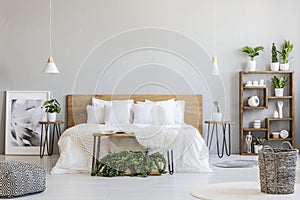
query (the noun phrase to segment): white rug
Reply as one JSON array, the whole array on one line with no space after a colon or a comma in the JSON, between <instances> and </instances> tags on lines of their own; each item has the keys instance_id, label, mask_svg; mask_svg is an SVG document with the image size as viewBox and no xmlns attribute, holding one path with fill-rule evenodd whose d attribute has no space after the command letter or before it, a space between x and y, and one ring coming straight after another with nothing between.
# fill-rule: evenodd
<instances>
[{"instance_id":1,"label":"white rug","mask_svg":"<svg viewBox=\"0 0 300 200\"><path fill-rule=\"evenodd\" d=\"M217 163L213 164L214 166L222 168L248 168L253 167L258 165L258 161L256 160L249 160L239 159L237 160L230 160L224 161Z\"/></svg>"},{"instance_id":2,"label":"white rug","mask_svg":"<svg viewBox=\"0 0 300 200\"><path fill-rule=\"evenodd\" d=\"M191 195L197 198L204 200L261 200L300 200L300 184L296 184L294 194L282 195L277 195L267 194L260 192L260 187L259 182L227 182L229 183L208 184L195 189L191 193Z\"/></svg>"}]
</instances>

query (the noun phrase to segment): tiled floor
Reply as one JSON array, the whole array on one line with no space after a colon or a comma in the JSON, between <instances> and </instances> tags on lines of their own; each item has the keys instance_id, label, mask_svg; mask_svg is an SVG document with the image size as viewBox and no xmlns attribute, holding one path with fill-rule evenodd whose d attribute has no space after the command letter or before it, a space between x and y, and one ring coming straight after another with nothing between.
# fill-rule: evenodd
<instances>
[{"instance_id":1,"label":"tiled floor","mask_svg":"<svg viewBox=\"0 0 300 200\"><path fill-rule=\"evenodd\" d=\"M117 177L113 178L93 177L89 176L89 174L83 174L47 175L47 189L42 193L30 196L23 197L18 199L75 199L120 200L124 200L128 199L133 200L161 200L181 200L196 199L189 194L189 193L193 188L212 183L235 182L258 182L258 167L246 168L234 168L229 169L213 167L214 173L205 174L199 173L176 173L172 176L167 174L165 175L145 178L131 177ZM58 156L54 155L50 157L45 156L42 160L37 156L6 156L0 155L0 160L21 160L39 163L47 167L48 173L57 160ZM211 155L210 163L213 163L227 160L240 159L257 159L257 156L245 157L246 156L233 155L219 159L216 155ZM300 171L299 164L296 172L298 173L297 182L298 184L300 181L299 177Z\"/></svg>"}]
</instances>

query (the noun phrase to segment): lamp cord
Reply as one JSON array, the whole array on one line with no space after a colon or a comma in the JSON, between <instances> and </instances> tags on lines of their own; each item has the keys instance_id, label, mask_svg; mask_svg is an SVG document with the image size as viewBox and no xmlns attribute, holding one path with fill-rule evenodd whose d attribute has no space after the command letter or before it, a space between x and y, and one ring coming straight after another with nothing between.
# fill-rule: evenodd
<instances>
[{"instance_id":1,"label":"lamp cord","mask_svg":"<svg viewBox=\"0 0 300 200\"><path fill-rule=\"evenodd\" d=\"M213 29L214 35L214 45L213 43L214 51L214 56L218 56L216 55L217 51L216 49L216 45L217 41L216 43L217 38L216 27L216 4L215 0L213 0L213 16L214 14L213 19L213 27L214 31Z\"/></svg>"},{"instance_id":2,"label":"lamp cord","mask_svg":"<svg viewBox=\"0 0 300 200\"><path fill-rule=\"evenodd\" d=\"M49 37L49 42L50 52L50 56L52 56L52 17L51 13L52 9L51 7L52 3L51 5L51 0L49 0L49 32L50 30Z\"/></svg>"}]
</instances>

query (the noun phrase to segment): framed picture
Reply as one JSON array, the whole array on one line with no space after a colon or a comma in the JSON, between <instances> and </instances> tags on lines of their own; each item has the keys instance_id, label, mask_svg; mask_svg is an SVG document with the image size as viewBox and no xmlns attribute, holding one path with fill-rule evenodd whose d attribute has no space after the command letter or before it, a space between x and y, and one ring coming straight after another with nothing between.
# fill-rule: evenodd
<instances>
[{"instance_id":1,"label":"framed picture","mask_svg":"<svg viewBox=\"0 0 300 200\"><path fill-rule=\"evenodd\" d=\"M39 155L40 142L41 136L41 129L39 123L45 117L45 113L42 108L44 101L50 99L50 91L6 91L6 122L5 145L5 154L10 155Z\"/></svg>"}]
</instances>

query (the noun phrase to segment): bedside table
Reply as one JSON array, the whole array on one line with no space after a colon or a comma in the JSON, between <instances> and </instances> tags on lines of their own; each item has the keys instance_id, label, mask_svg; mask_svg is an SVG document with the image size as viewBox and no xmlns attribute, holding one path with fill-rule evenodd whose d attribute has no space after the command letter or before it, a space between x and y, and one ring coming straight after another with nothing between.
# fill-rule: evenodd
<instances>
[{"instance_id":1,"label":"bedside table","mask_svg":"<svg viewBox=\"0 0 300 200\"><path fill-rule=\"evenodd\" d=\"M47 145L47 152L49 156L53 154L53 147L55 134L56 132L57 138L58 140L61 135L61 130L60 125L64 124L64 122L62 121L49 122L47 121L40 121L39 124L41 124L41 133L40 152L40 158L44 157L45 145ZM45 138L43 141L43 133L45 129Z\"/></svg>"},{"instance_id":2,"label":"bedside table","mask_svg":"<svg viewBox=\"0 0 300 200\"><path fill-rule=\"evenodd\" d=\"M217 146L217 153L219 158L222 158L224 154L224 150L226 152L227 156L230 156L231 154L231 125L233 125L236 123L233 121L205 121L206 124L208 124L207 140L206 140L208 148L211 149L211 145L214 134L215 134ZM222 151L220 154L219 145L219 136L218 125L221 125L222 133L223 133L222 138L223 140L221 146L222 144ZM228 141L226 140L227 126L228 128ZM212 129L211 131L211 127L212 125ZM227 144L228 142L228 146Z\"/></svg>"}]
</instances>

